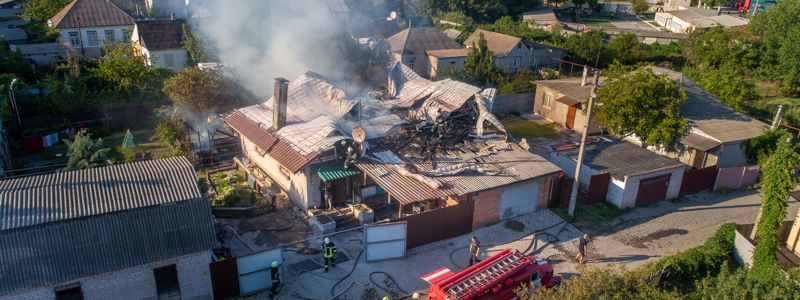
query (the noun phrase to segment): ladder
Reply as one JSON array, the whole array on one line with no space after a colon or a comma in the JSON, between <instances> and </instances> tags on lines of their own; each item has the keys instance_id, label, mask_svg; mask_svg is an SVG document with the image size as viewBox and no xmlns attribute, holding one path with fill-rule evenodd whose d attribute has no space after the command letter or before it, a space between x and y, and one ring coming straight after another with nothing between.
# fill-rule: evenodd
<instances>
[{"instance_id":1,"label":"ladder","mask_svg":"<svg viewBox=\"0 0 800 300\"><path fill-rule=\"evenodd\" d=\"M494 285L511 273L517 270L519 266L526 264L528 260L524 260L524 255L516 251L494 264L489 266L468 278L447 289L448 299L467 299L479 295L489 287Z\"/></svg>"}]
</instances>

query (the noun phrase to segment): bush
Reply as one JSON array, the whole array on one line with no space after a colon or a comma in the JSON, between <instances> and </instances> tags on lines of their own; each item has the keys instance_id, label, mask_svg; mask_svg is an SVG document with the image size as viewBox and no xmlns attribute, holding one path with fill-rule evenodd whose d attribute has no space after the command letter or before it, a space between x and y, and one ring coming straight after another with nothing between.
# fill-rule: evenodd
<instances>
[{"instance_id":1,"label":"bush","mask_svg":"<svg viewBox=\"0 0 800 300\"><path fill-rule=\"evenodd\" d=\"M716 276L720 271L721 266L725 263L732 263L733 259L731 255L733 247L736 224L732 223L726 223L719 228L714 235L707 240L703 245L693 248L678 254L662 258L650 267L650 272L654 272L662 269L667 266L671 266L673 269L668 279L668 283L679 288L688 289L692 287L697 281L710 276Z\"/></svg>"},{"instance_id":2,"label":"bush","mask_svg":"<svg viewBox=\"0 0 800 300\"><path fill-rule=\"evenodd\" d=\"M550 289L540 288L534 293L526 293L524 289L517 290L519 299L527 300L538 299L680 299L679 295L674 292L660 290L654 286L648 284L637 273L605 267L606 268L595 268L582 271L581 276L564 281L560 286Z\"/></svg>"},{"instance_id":3,"label":"bush","mask_svg":"<svg viewBox=\"0 0 800 300\"><path fill-rule=\"evenodd\" d=\"M788 279L782 276L776 276L774 280L763 282L757 280L749 273L747 269L742 268L732 269L727 261L721 268L720 276L707 278L697 285L696 290L697 298L708 299L739 299L743 300L756 299L800 299L800 293L795 284Z\"/></svg>"}]
</instances>

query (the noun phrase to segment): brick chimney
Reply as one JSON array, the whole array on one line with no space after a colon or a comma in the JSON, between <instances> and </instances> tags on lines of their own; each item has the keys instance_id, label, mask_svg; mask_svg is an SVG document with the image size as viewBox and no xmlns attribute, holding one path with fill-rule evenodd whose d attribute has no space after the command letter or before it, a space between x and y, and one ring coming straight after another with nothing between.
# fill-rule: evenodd
<instances>
[{"instance_id":1,"label":"brick chimney","mask_svg":"<svg viewBox=\"0 0 800 300\"><path fill-rule=\"evenodd\" d=\"M273 129L277 131L286 125L287 104L288 84L289 81L283 78L277 77L279 78L275 78L274 88L273 107Z\"/></svg>"}]
</instances>

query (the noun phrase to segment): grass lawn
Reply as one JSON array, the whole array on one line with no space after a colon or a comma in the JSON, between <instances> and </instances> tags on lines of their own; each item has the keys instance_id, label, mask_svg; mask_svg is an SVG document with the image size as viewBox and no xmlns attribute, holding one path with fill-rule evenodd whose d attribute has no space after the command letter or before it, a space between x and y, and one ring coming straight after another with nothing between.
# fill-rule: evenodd
<instances>
[{"instance_id":1,"label":"grass lawn","mask_svg":"<svg viewBox=\"0 0 800 300\"><path fill-rule=\"evenodd\" d=\"M540 125L532 121L519 117L512 117L503 118L501 121L510 134L518 138L524 138L529 139L534 137L555 138L558 134L551 124L545 125Z\"/></svg>"},{"instance_id":2,"label":"grass lawn","mask_svg":"<svg viewBox=\"0 0 800 300\"><path fill-rule=\"evenodd\" d=\"M756 82L756 92L763 98L753 101L748 101L746 104L750 109L755 111L757 115L763 118L769 119L773 118L776 111L779 105L787 105L785 112L785 120L791 125L796 127L800 126L800 98L794 98L781 96L778 92L778 88L775 84L766 82Z\"/></svg>"},{"instance_id":3,"label":"grass lawn","mask_svg":"<svg viewBox=\"0 0 800 300\"><path fill-rule=\"evenodd\" d=\"M150 126L143 128L130 130L136 139L138 145L135 149L135 153L150 153L153 158L158 158L170 156L170 150L159 143L150 141L154 133L154 129ZM121 146L127 130L121 130L102 138L105 147L112 148L109 154L109 158L115 158L120 160L124 159L123 151Z\"/></svg>"},{"instance_id":4,"label":"grass lawn","mask_svg":"<svg viewBox=\"0 0 800 300\"><path fill-rule=\"evenodd\" d=\"M615 27L613 24L608 21L608 19L589 19L583 18L585 19L582 19L584 25L588 26L603 27Z\"/></svg>"}]
</instances>

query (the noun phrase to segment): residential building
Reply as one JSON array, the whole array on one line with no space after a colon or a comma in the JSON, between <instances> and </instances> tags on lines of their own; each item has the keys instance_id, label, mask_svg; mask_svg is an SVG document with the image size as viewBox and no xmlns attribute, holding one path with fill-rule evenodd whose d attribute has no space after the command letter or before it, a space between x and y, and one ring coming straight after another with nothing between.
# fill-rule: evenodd
<instances>
[{"instance_id":1,"label":"residential building","mask_svg":"<svg viewBox=\"0 0 800 300\"><path fill-rule=\"evenodd\" d=\"M443 76L449 72L456 71L460 71L463 67L470 49L464 48L458 49L431 50L425 52L428 56L428 64L430 68L429 74L433 77Z\"/></svg>"},{"instance_id":2,"label":"residential building","mask_svg":"<svg viewBox=\"0 0 800 300\"><path fill-rule=\"evenodd\" d=\"M493 64L498 67L513 73L517 73L521 70L529 68L531 53L526 43L520 38L499 33L478 29L468 37L464 43L467 48L471 48L477 46L481 36L486 40L487 46L493 55Z\"/></svg>"},{"instance_id":3,"label":"residential building","mask_svg":"<svg viewBox=\"0 0 800 300\"><path fill-rule=\"evenodd\" d=\"M39 67L46 66L53 66L58 63L66 61L69 55L67 47L59 43L44 43L42 44L33 44L11 45L11 50L19 52L24 57L30 60Z\"/></svg>"},{"instance_id":4,"label":"residential building","mask_svg":"<svg viewBox=\"0 0 800 300\"><path fill-rule=\"evenodd\" d=\"M18 28L0 28L0 35L7 44L14 45L23 44L27 43L27 35L24 29Z\"/></svg>"},{"instance_id":5,"label":"residential building","mask_svg":"<svg viewBox=\"0 0 800 300\"><path fill-rule=\"evenodd\" d=\"M250 167L258 180L268 181L267 186L279 186L299 208L312 212L328 206L322 196L330 192L334 208L350 204L364 204L374 210L376 219L396 219L449 208L459 211L460 220L438 220L438 222L459 222L462 230L471 230L493 222L531 212L548 205L553 181L560 169L551 163L498 136L507 135L501 123L489 111L486 104L491 102L492 93L459 81L444 79L435 82L424 78L402 63L397 62L390 71L385 100L361 100L377 102L360 108L339 89L318 74L308 72L290 83L280 79L276 81L275 96L266 103L238 109L224 119L241 137L245 156L242 163ZM472 135L459 135L441 143L451 143L460 150L436 152L435 158L415 150L425 136L407 137L410 122L418 122L421 129L430 128L430 122L458 124L459 132ZM356 109L362 116L360 121L350 112ZM430 235L441 238L458 231L449 231L443 235ZM485 122L492 123L495 132L491 132ZM418 218L436 218L434 213ZM479 116L477 121L471 115Z\"/></svg>"},{"instance_id":6,"label":"residential building","mask_svg":"<svg viewBox=\"0 0 800 300\"><path fill-rule=\"evenodd\" d=\"M462 33L462 31L453 28L450 28L443 30L443 33L453 40L456 40Z\"/></svg>"},{"instance_id":7,"label":"residential building","mask_svg":"<svg viewBox=\"0 0 800 300\"><path fill-rule=\"evenodd\" d=\"M131 39L136 53L145 59L146 63L150 66L156 66L170 69L176 71L185 68L188 60L188 52L183 48L185 20L145 20L136 22Z\"/></svg>"},{"instance_id":8,"label":"residential building","mask_svg":"<svg viewBox=\"0 0 800 300\"><path fill-rule=\"evenodd\" d=\"M5 254L0 257L0 299L210 299L212 295L209 269L216 240L209 202L200 193L194 168L184 156L156 160L0 180L0 193L3 204L0 210L0 249Z\"/></svg>"},{"instance_id":9,"label":"residential building","mask_svg":"<svg viewBox=\"0 0 800 300\"><path fill-rule=\"evenodd\" d=\"M533 27L547 30L551 29L553 25L561 24L554 12L552 8L545 6L538 6L535 10L523 13L523 21L528 23Z\"/></svg>"},{"instance_id":10,"label":"residential building","mask_svg":"<svg viewBox=\"0 0 800 300\"><path fill-rule=\"evenodd\" d=\"M589 80L588 75L581 78L571 78L551 80L540 80L536 81L536 91L534 101L533 112L558 125L582 133L586 125L587 119L587 115L584 107L588 102L594 83ZM597 133L601 131L601 127L593 121L589 127L589 134Z\"/></svg>"},{"instance_id":11,"label":"residential building","mask_svg":"<svg viewBox=\"0 0 800 300\"><path fill-rule=\"evenodd\" d=\"M438 66L432 66L429 58L428 51L463 49L464 47L447 36L436 28L432 27L411 27L401 31L387 39L390 45L391 51L395 60L403 63L420 75L426 78L430 78L436 75L431 73L431 70L437 70L442 68Z\"/></svg>"},{"instance_id":12,"label":"residential building","mask_svg":"<svg viewBox=\"0 0 800 300\"><path fill-rule=\"evenodd\" d=\"M580 182L581 189L587 191L589 202L599 202L606 201L620 208L627 208L652 203L663 200L677 198L679 194L686 165L676 160L657 154L633 144L603 137L591 139L587 144L584 154ZM578 151L577 145L572 144L573 147L551 152L549 160L564 170L568 176L574 178L577 161Z\"/></svg>"},{"instance_id":13,"label":"residential building","mask_svg":"<svg viewBox=\"0 0 800 300\"><path fill-rule=\"evenodd\" d=\"M696 28L708 28L721 26L727 28L744 26L749 23L749 19L744 18L727 14L721 14L717 11L695 7L681 7L677 10L662 12L657 12L655 16L655 21L660 25L675 33L686 33L690 32Z\"/></svg>"},{"instance_id":14,"label":"residential building","mask_svg":"<svg viewBox=\"0 0 800 300\"><path fill-rule=\"evenodd\" d=\"M533 70L543 67L557 67L563 58L566 51L564 49L552 46L525 40L523 40L530 50L530 66Z\"/></svg>"},{"instance_id":15,"label":"residential building","mask_svg":"<svg viewBox=\"0 0 800 300\"><path fill-rule=\"evenodd\" d=\"M745 143L750 139L761 135L767 129L768 125L742 113L737 112L700 87L681 73L657 67L651 68L655 73L664 74L676 81L680 81L682 88L686 91L688 99L680 108L680 115L688 121L690 128L689 134L682 139L680 147L674 151L668 151L650 148L661 153L678 159L682 162L695 168L702 168L712 166L717 166L721 168L747 166L748 162L744 150ZM636 139L631 140L638 143Z\"/></svg>"},{"instance_id":16,"label":"residential building","mask_svg":"<svg viewBox=\"0 0 800 300\"><path fill-rule=\"evenodd\" d=\"M48 20L48 26L55 28L60 32L60 42L73 49L77 53L89 57L102 57L102 46L106 43L129 42L130 32L134 24L134 19L108 0L74 0L55 15Z\"/></svg>"}]
</instances>

